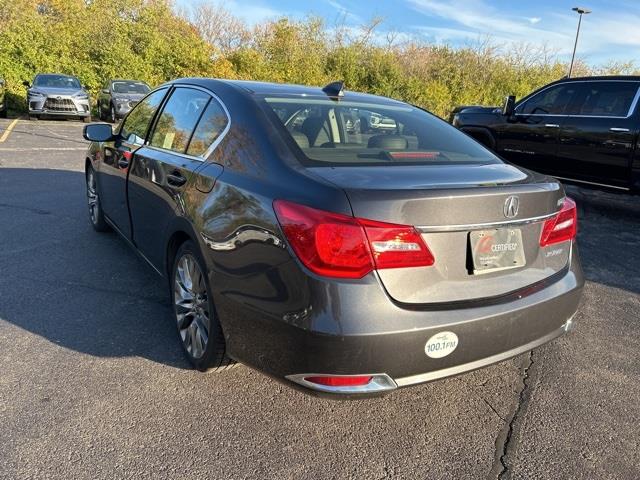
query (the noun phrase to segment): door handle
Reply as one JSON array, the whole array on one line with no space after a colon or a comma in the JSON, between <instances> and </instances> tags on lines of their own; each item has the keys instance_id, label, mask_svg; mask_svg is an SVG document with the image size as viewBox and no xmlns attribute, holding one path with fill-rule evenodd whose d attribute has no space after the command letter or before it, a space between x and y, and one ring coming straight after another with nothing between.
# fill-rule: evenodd
<instances>
[{"instance_id":1,"label":"door handle","mask_svg":"<svg viewBox=\"0 0 640 480\"><path fill-rule=\"evenodd\" d=\"M550 128L559 128L559 124L545 124L545 127Z\"/></svg>"},{"instance_id":2,"label":"door handle","mask_svg":"<svg viewBox=\"0 0 640 480\"><path fill-rule=\"evenodd\" d=\"M180 172L176 171L172 173L167 175L167 183L171 186L175 187L179 187L183 186L186 182L187 180Z\"/></svg>"},{"instance_id":3,"label":"door handle","mask_svg":"<svg viewBox=\"0 0 640 480\"><path fill-rule=\"evenodd\" d=\"M609 129L612 132L626 133L630 132L630 129L626 128L613 127Z\"/></svg>"}]
</instances>

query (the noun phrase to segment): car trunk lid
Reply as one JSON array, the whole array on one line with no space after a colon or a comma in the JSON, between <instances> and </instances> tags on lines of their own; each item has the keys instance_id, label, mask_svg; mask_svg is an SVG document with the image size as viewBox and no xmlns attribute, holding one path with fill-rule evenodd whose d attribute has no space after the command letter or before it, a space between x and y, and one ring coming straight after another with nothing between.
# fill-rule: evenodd
<instances>
[{"instance_id":1,"label":"car trunk lid","mask_svg":"<svg viewBox=\"0 0 640 480\"><path fill-rule=\"evenodd\" d=\"M414 226L421 234L436 260L433 266L383 269L377 272L389 296L401 303L422 304L470 301L503 295L529 286L544 280L565 268L569 260L571 241L540 248L540 237L544 221L559 211L565 194L559 183L548 178L504 164L485 165L364 167L312 168L314 173L344 189L351 203L354 216L384 222ZM515 212L512 204L514 200L518 204Z\"/></svg>"}]
</instances>

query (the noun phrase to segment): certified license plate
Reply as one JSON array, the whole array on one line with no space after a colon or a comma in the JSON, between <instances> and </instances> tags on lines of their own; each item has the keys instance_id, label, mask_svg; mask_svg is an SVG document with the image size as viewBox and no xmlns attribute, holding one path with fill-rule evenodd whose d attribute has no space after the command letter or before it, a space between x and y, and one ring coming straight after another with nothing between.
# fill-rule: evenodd
<instances>
[{"instance_id":1,"label":"certified license plate","mask_svg":"<svg viewBox=\"0 0 640 480\"><path fill-rule=\"evenodd\" d=\"M523 246L521 230L516 228L504 228L500 229L477 231L470 232L470 240L473 263L473 270L474 274L480 274L524 266L526 263Z\"/></svg>"}]
</instances>

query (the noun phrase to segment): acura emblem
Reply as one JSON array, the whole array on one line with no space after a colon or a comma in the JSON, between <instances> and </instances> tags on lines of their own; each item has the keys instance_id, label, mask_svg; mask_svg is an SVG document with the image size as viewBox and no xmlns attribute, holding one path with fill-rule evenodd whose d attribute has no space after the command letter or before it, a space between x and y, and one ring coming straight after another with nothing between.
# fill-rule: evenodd
<instances>
[{"instance_id":1,"label":"acura emblem","mask_svg":"<svg viewBox=\"0 0 640 480\"><path fill-rule=\"evenodd\" d=\"M516 196L509 196L506 200L504 206L504 214L506 218L513 218L517 216L519 207L519 198Z\"/></svg>"}]
</instances>

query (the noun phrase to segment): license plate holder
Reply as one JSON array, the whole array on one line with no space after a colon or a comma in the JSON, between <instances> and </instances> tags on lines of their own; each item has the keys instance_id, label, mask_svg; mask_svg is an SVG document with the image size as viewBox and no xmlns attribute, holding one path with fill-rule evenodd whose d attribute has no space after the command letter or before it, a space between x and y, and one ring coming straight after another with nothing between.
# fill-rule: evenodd
<instances>
[{"instance_id":1,"label":"license plate holder","mask_svg":"<svg viewBox=\"0 0 640 480\"><path fill-rule=\"evenodd\" d=\"M521 267L526 264L522 239L522 234L520 228L499 228L501 229L482 230L469 232L469 236L473 267L473 274L482 274Z\"/></svg>"}]
</instances>

